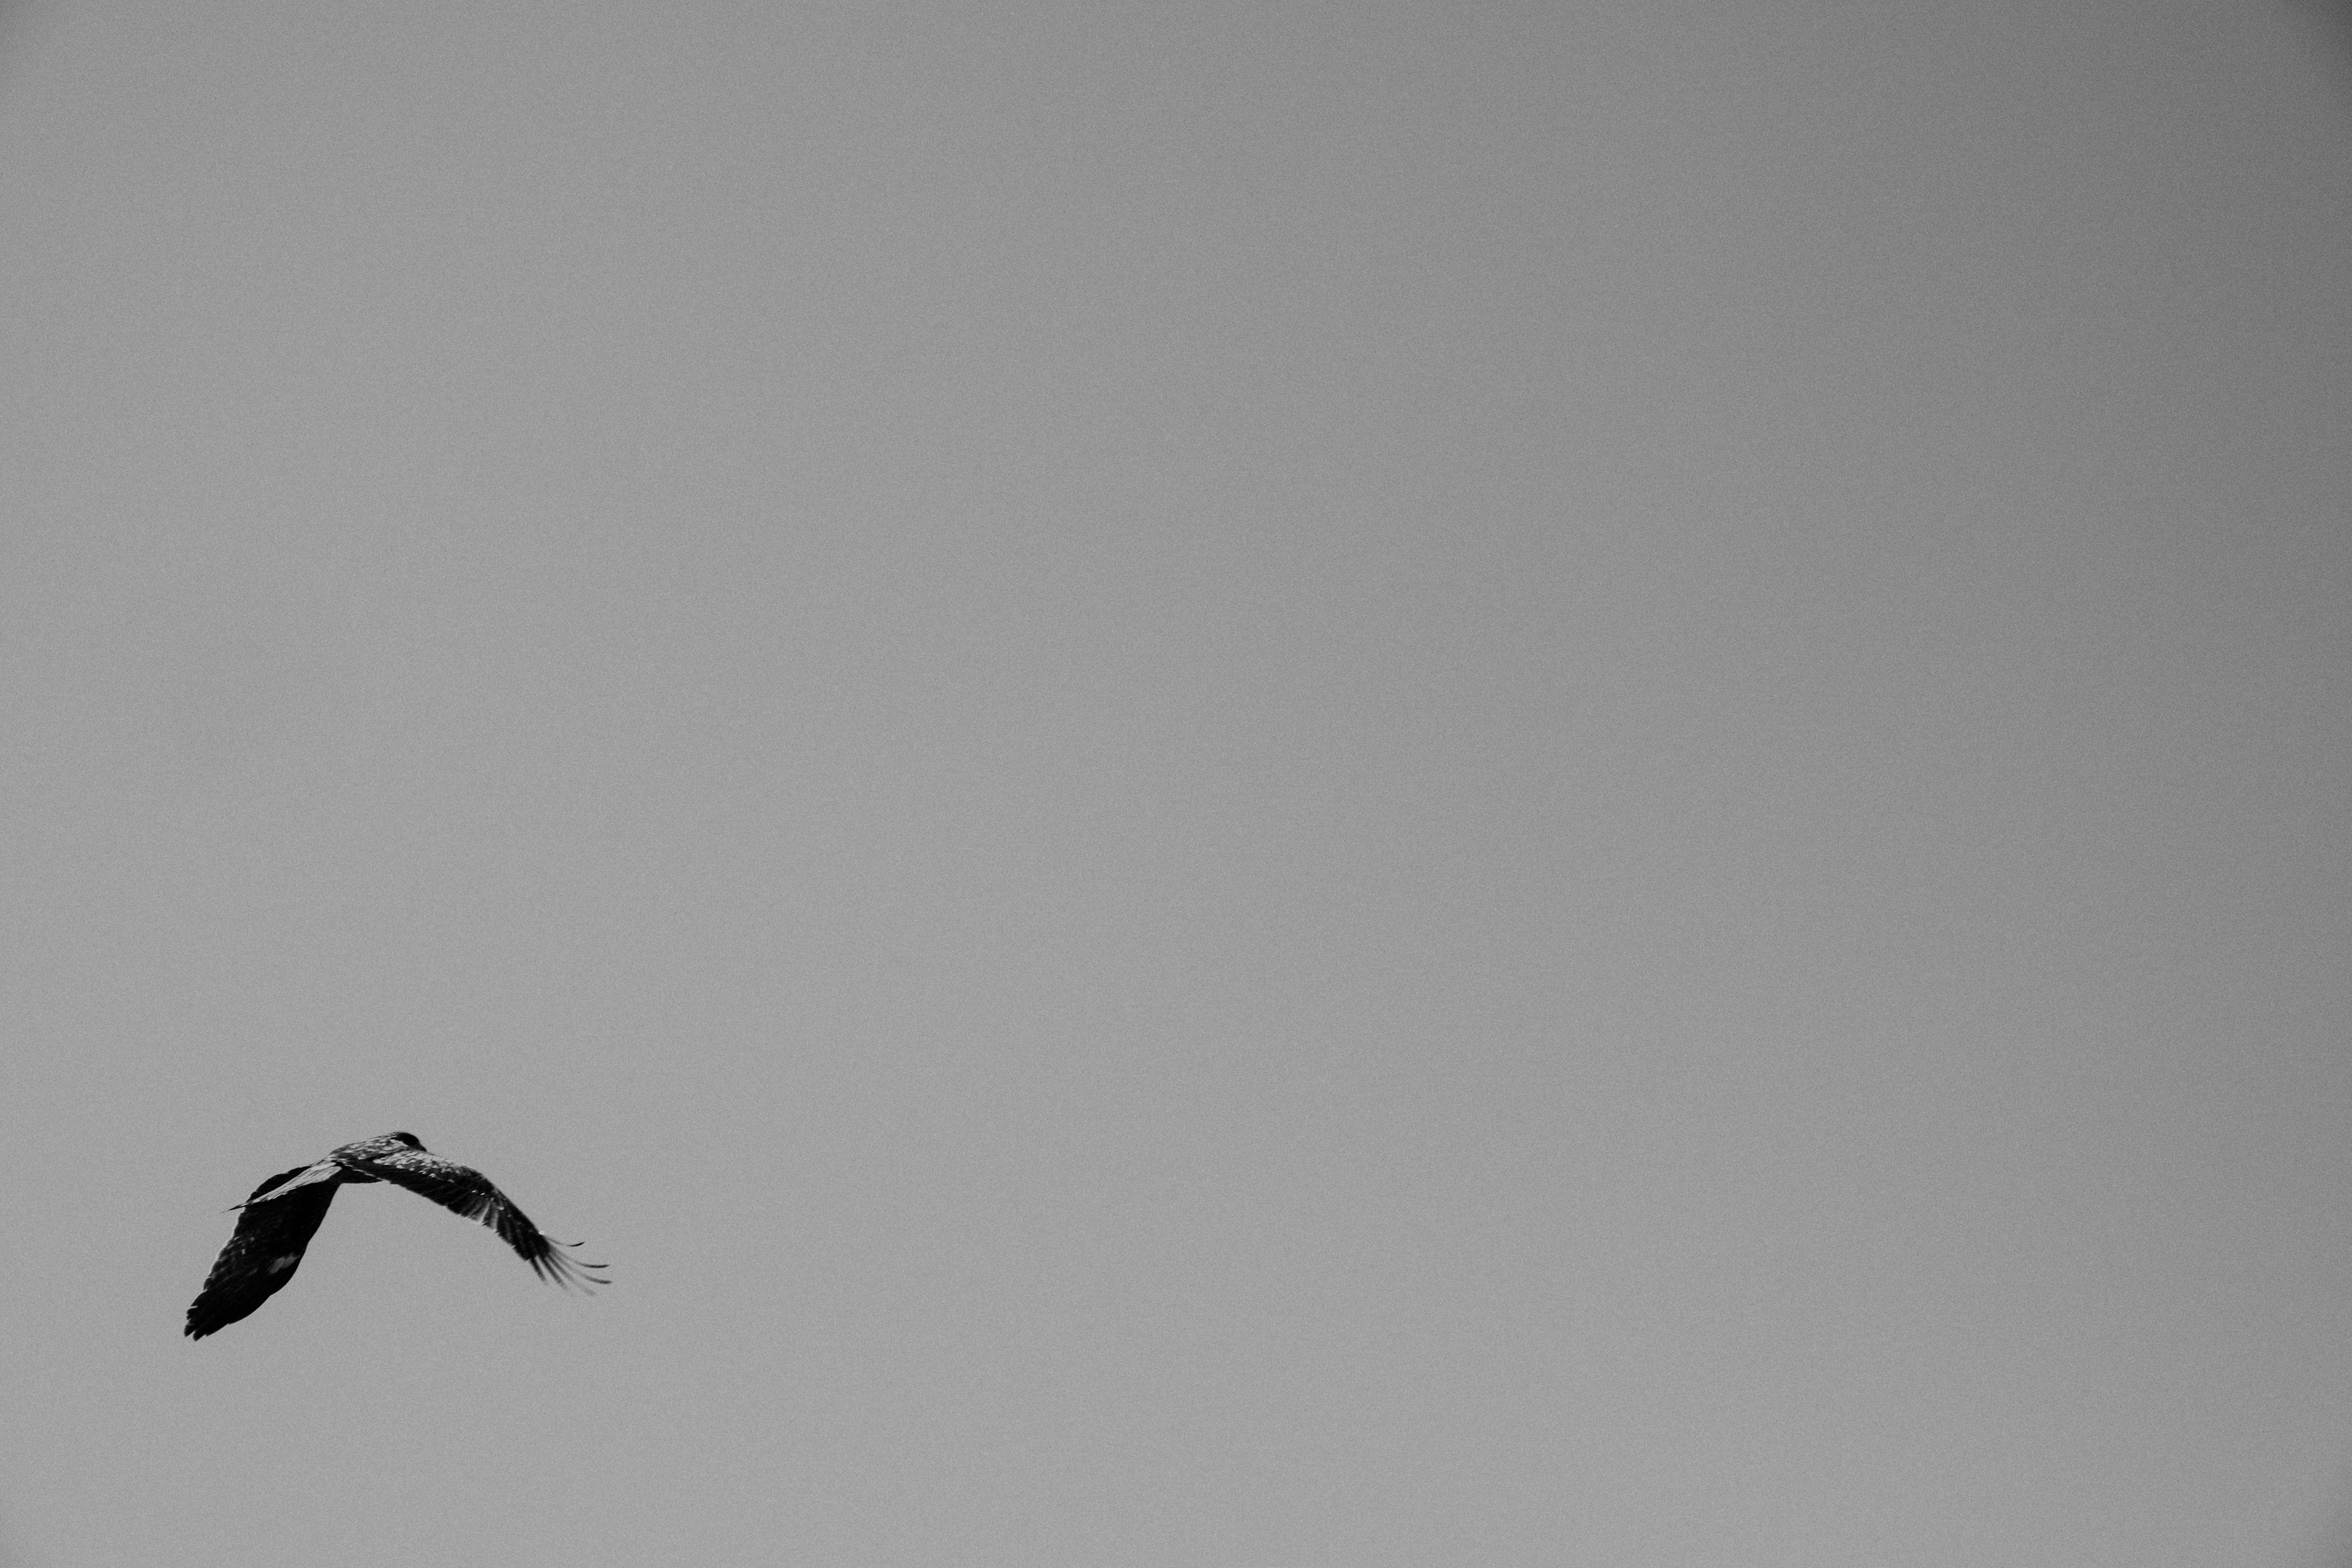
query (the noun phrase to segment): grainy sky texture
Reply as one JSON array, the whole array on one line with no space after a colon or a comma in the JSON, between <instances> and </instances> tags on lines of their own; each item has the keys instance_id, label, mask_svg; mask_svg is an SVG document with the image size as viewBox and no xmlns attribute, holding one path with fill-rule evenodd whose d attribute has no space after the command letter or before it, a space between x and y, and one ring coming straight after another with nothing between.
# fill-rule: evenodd
<instances>
[{"instance_id":1,"label":"grainy sky texture","mask_svg":"<svg viewBox=\"0 0 2352 1568\"><path fill-rule=\"evenodd\" d=\"M2319 8L2155 0L1699 4L176 4L20 6L0 29L0 1017L7 1240L0 1533L16 1568L281 1568L341 1561L986 1568L2154 1567L2321 1561L2352 1510L2352 61ZM252 1184L349 1140L398 1129L483 1170L615 1279L593 1301L544 1289L488 1234L387 1187L345 1193L293 1284L250 1320L192 1345L179 1322Z\"/></svg>"}]
</instances>

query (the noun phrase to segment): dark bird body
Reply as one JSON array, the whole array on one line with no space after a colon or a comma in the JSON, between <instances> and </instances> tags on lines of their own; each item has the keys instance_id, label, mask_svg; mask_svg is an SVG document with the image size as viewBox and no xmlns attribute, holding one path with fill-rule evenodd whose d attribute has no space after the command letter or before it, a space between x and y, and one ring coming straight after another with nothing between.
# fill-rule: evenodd
<instances>
[{"instance_id":1,"label":"dark bird body","mask_svg":"<svg viewBox=\"0 0 2352 1568\"><path fill-rule=\"evenodd\" d=\"M199 1339L249 1315L289 1280L341 1185L386 1182L406 1188L495 1231L545 1280L583 1288L609 1281L584 1270L604 1267L576 1263L550 1239L481 1173L431 1155L412 1133L395 1132L341 1146L315 1163L280 1173L261 1184L243 1205L234 1236L217 1258L203 1289L187 1313L185 1334Z\"/></svg>"}]
</instances>

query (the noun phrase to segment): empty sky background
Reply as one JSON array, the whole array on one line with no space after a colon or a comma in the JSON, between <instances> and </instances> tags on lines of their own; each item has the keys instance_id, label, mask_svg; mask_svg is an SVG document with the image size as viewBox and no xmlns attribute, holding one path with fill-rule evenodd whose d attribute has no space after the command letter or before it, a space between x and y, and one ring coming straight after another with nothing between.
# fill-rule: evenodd
<instances>
[{"instance_id":1,"label":"empty sky background","mask_svg":"<svg viewBox=\"0 0 2352 1568\"><path fill-rule=\"evenodd\" d=\"M330 1561L1310 1568L2310 1563L2352 1519L2352 52L2323 8L2210 3L1333 4L188 4L20 5L0 26L0 1024L6 1237L0 1531L16 1568L276 1568ZM485 1171L615 1279L593 1301L547 1289L486 1233L389 1188L347 1191L292 1285L253 1319L191 1345L180 1320L252 1184L345 1141L399 1128Z\"/></svg>"}]
</instances>

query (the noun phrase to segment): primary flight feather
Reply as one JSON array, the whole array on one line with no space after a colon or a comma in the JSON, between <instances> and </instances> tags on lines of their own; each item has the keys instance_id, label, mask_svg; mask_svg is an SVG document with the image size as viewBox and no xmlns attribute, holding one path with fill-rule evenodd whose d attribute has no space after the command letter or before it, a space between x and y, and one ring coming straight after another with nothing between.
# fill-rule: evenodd
<instances>
[{"instance_id":1,"label":"primary flight feather","mask_svg":"<svg viewBox=\"0 0 2352 1568\"><path fill-rule=\"evenodd\" d=\"M554 1243L479 1172L432 1155L412 1133L394 1132L339 1147L311 1165L283 1172L261 1184L243 1205L235 1233L216 1260L204 1288L187 1312L185 1334L197 1340L251 1314L290 1279L324 1216L338 1185L385 1182L406 1188L493 1230L522 1258L541 1279L583 1289L610 1281L590 1271L605 1266L579 1264Z\"/></svg>"}]
</instances>

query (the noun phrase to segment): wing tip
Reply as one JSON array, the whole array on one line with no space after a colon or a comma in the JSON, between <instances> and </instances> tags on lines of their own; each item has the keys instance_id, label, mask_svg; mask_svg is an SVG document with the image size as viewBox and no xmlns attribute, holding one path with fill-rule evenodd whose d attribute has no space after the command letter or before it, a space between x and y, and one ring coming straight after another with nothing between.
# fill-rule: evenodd
<instances>
[{"instance_id":1,"label":"wing tip","mask_svg":"<svg viewBox=\"0 0 2352 1568\"><path fill-rule=\"evenodd\" d=\"M541 1280L555 1283L568 1289L575 1288L591 1294L595 1287L610 1285L609 1278L595 1271L608 1268L609 1265L575 1259L557 1248L581 1247L583 1243L561 1243L548 1238L548 1250L529 1259L535 1273Z\"/></svg>"}]
</instances>

